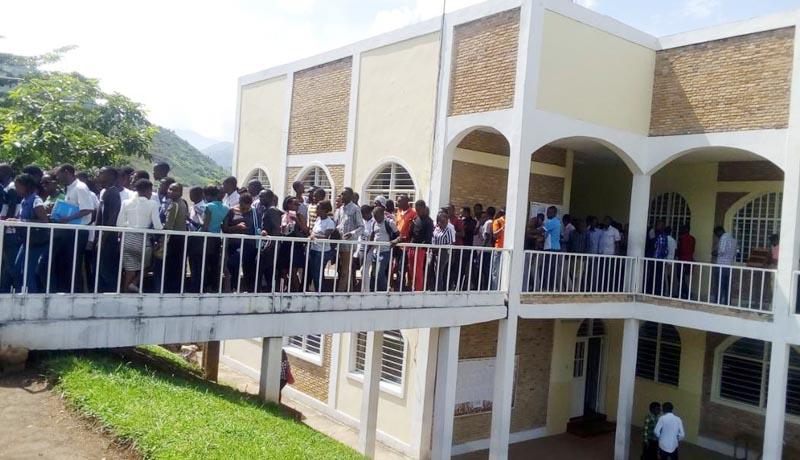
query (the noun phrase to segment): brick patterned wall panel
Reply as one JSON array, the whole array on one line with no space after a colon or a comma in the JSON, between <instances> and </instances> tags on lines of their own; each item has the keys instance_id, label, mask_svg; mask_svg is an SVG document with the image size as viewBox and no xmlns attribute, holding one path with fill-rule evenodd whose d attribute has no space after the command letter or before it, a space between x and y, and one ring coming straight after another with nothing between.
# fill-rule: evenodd
<instances>
[{"instance_id":1,"label":"brick patterned wall panel","mask_svg":"<svg viewBox=\"0 0 800 460\"><path fill-rule=\"evenodd\" d=\"M298 174L302 171L303 167L287 167L286 172L286 181L284 193L287 195L291 194L292 195L294 194L292 190L292 185L296 178ZM279 207L281 207L282 203L279 203Z\"/></svg>"},{"instance_id":2,"label":"brick patterned wall panel","mask_svg":"<svg viewBox=\"0 0 800 460\"><path fill-rule=\"evenodd\" d=\"M533 153L532 157L532 161L566 167L566 149L560 148L558 147L544 146Z\"/></svg>"},{"instance_id":3,"label":"brick patterned wall panel","mask_svg":"<svg viewBox=\"0 0 800 460\"><path fill-rule=\"evenodd\" d=\"M531 174L530 179L528 202L534 202L547 203L559 205L563 204L564 178L558 177L535 174Z\"/></svg>"},{"instance_id":4,"label":"brick patterned wall panel","mask_svg":"<svg viewBox=\"0 0 800 460\"><path fill-rule=\"evenodd\" d=\"M650 135L656 136L763 129L783 128L787 127L793 55L794 28L784 28L686 46L657 52L650 126Z\"/></svg>"},{"instance_id":5,"label":"brick patterned wall panel","mask_svg":"<svg viewBox=\"0 0 800 460\"><path fill-rule=\"evenodd\" d=\"M711 401L714 359L715 350L728 336L709 332L706 339L706 353L704 367L702 405L699 435L728 443L732 443L734 435L745 434L759 440L763 438L765 419L763 415L717 403ZM785 423L785 437L784 458L800 458L800 427L795 423ZM760 444L755 448L760 451Z\"/></svg>"},{"instance_id":6,"label":"brick patterned wall panel","mask_svg":"<svg viewBox=\"0 0 800 460\"><path fill-rule=\"evenodd\" d=\"M520 10L517 8L457 26L454 31L454 51L453 55L449 115L456 115L512 108L514 98Z\"/></svg>"},{"instance_id":7,"label":"brick patterned wall panel","mask_svg":"<svg viewBox=\"0 0 800 460\"><path fill-rule=\"evenodd\" d=\"M783 172L779 167L768 161L733 161L729 162L720 162L718 165L718 175L717 180L721 182L730 181L781 181L785 178Z\"/></svg>"},{"instance_id":8,"label":"brick patterned wall panel","mask_svg":"<svg viewBox=\"0 0 800 460\"><path fill-rule=\"evenodd\" d=\"M289 154L303 154L333 152L342 152L346 150L352 66L352 58L348 57L340 60L324 64L295 73L292 94L288 150Z\"/></svg>"},{"instance_id":9,"label":"brick patterned wall panel","mask_svg":"<svg viewBox=\"0 0 800 460\"><path fill-rule=\"evenodd\" d=\"M336 194L340 194L342 190L345 186L352 186L344 183L345 167L344 165L327 165L329 171L334 185Z\"/></svg>"},{"instance_id":10,"label":"brick patterned wall panel","mask_svg":"<svg viewBox=\"0 0 800 460\"><path fill-rule=\"evenodd\" d=\"M505 156L509 156L510 148L508 141L502 134L479 130L475 130L466 135L458 145L459 148Z\"/></svg>"},{"instance_id":11,"label":"brick patterned wall panel","mask_svg":"<svg viewBox=\"0 0 800 460\"><path fill-rule=\"evenodd\" d=\"M496 168L454 160L452 167L450 194L450 201L458 208L464 206L471 206L477 203L483 204L484 208L491 206L498 208L505 205L508 176L508 170L501 168Z\"/></svg>"},{"instance_id":12,"label":"brick patterned wall panel","mask_svg":"<svg viewBox=\"0 0 800 460\"><path fill-rule=\"evenodd\" d=\"M517 432L545 426L546 422L550 367L553 342L553 320L520 320L517 337L517 348L518 364L516 380L514 408L512 411L511 432ZM489 358L496 355L497 328L498 322L492 322L462 327L460 339L459 359ZM453 443L458 444L475 440L488 438L491 425L491 412L458 417L454 419Z\"/></svg>"},{"instance_id":13,"label":"brick patterned wall panel","mask_svg":"<svg viewBox=\"0 0 800 460\"><path fill-rule=\"evenodd\" d=\"M321 366L291 355L288 356L295 382L293 388L322 402L327 403L328 399L329 380L331 361L332 335L324 335L324 341L323 360Z\"/></svg>"}]
</instances>

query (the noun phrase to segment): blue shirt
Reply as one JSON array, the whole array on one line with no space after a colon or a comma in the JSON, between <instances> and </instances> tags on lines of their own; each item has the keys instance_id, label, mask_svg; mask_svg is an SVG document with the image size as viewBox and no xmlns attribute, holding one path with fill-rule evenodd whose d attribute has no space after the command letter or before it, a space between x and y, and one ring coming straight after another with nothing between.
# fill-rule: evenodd
<instances>
[{"instance_id":1,"label":"blue shirt","mask_svg":"<svg viewBox=\"0 0 800 460\"><path fill-rule=\"evenodd\" d=\"M667 235L663 231L656 236L655 242L654 257L658 259L666 259L669 251L669 244Z\"/></svg>"},{"instance_id":2,"label":"blue shirt","mask_svg":"<svg viewBox=\"0 0 800 460\"><path fill-rule=\"evenodd\" d=\"M588 231L589 235L587 253L592 254L598 254L600 251L600 243L603 233L603 232L596 228Z\"/></svg>"},{"instance_id":3,"label":"blue shirt","mask_svg":"<svg viewBox=\"0 0 800 460\"><path fill-rule=\"evenodd\" d=\"M221 225L228 213L229 208L220 201L214 201L207 204L205 209L210 215L209 222L207 222L208 228L208 232L213 233L221 233Z\"/></svg>"},{"instance_id":4,"label":"blue shirt","mask_svg":"<svg viewBox=\"0 0 800 460\"><path fill-rule=\"evenodd\" d=\"M544 250L552 250L557 251L561 249L560 240L562 225L561 221L558 217L554 217L545 221L543 225L545 232Z\"/></svg>"}]
</instances>

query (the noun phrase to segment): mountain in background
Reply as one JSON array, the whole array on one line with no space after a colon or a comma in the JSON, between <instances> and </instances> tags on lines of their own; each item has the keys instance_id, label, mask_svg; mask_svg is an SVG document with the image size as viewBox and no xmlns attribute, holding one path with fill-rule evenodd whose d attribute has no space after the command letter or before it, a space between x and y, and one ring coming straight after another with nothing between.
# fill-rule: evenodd
<instances>
[{"instance_id":1,"label":"mountain in background","mask_svg":"<svg viewBox=\"0 0 800 460\"><path fill-rule=\"evenodd\" d=\"M201 150L204 154L211 158L217 164L227 171L232 171L232 161L234 148L234 144L231 142L219 142Z\"/></svg>"},{"instance_id":2,"label":"mountain in background","mask_svg":"<svg viewBox=\"0 0 800 460\"><path fill-rule=\"evenodd\" d=\"M220 140L207 137L188 129L177 129L173 132L181 138L186 141L197 149L201 151L213 145L221 142Z\"/></svg>"},{"instance_id":3,"label":"mountain in background","mask_svg":"<svg viewBox=\"0 0 800 460\"><path fill-rule=\"evenodd\" d=\"M149 150L153 160L136 159L132 161L132 166L137 169L145 170L152 173L152 165L157 162L164 161L171 165L170 176L185 186L203 186L215 183L219 183L230 174L218 165L210 158L172 131L159 126L154 136Z\"/></svg>"}]
</instances>

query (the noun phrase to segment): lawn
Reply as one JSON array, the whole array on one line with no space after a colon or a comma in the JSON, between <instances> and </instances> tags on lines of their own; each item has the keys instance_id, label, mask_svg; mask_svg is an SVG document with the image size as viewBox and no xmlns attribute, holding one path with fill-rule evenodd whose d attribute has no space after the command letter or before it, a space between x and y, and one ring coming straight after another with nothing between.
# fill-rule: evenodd
<instances>
[{"instance_id":1,"label":"lawn","mask_svg":"<svg viewBox=\"0 0 800 460\"><path fill-rule=\"evenodd\" d=\"M93 353L78 355L62 355L47 359L44 364L51 375L57 382L55 390L61 393L72 407L101 424L121 441L130 443L147 459L170 460L306 459L323 460L331 459L344 460L364 458L350 448L287 417L275 406L262 403L233 389L153 370L143 365L123 361L109 354Z\"/></svg>"}]
</instances>

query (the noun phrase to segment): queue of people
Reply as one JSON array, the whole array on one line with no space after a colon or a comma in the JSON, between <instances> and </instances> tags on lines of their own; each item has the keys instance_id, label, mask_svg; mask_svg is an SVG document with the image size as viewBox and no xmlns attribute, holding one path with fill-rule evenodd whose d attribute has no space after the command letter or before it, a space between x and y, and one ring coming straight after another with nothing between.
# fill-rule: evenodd
<instances>
[{"instance_id":1,"label":"queue of people","mask_svg":"<svg viewBox=\"0 0 800 460\"><path fill-rule=\"evenodd\" d=\"M52 293L113 292L295 292L303 290L326 292L496 289L499 285L501 253L490 248L502 248L505 225L504 210L478 205L462 208L458 216L452 204L432 214L425 201L398 195L396 203L381 195L360 206L358 194L347 186L332 203L323 188L305 189L303 182L295 182L279 208L277 195L255 179L240 188L235 177L227 177L220 186L191 187L188 191L189 203L184 198L184 186L169 176L171 166L162 162L155 165L152 173L127 167L103 167L93 178L66 163L49 172L31 164L18 173L8 164L0 164L0 219L41 224L29 227L5 225L0 273L0 292ZM290 240L275 240L267 237L294 237ZM476 247L456 251L451 246ZM165 235L151 230L169 230Z\"/></svg>"}]
</instances>

